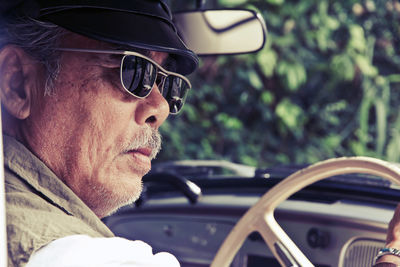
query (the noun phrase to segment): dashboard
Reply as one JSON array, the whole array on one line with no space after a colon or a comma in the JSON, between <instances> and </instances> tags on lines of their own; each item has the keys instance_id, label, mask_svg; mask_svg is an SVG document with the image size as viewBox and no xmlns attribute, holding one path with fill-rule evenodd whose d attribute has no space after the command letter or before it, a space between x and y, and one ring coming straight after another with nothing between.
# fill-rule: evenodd
<instances>
[{"instance_id":1,"label":"dashboard","mask_svg":"<svg viewBox=\"0 0 400 267\"><path fill-rule=\"evenodd\" d=\"M153 197L138 207L134 205L125 207L104 221L116 235L134 240L142 240L152 245L154 252L166 251L174 254L180 262L182 267L200 267L209 266L223 241L235 224L246 211L250 207L258 201L259 196L248 194L208 194L203 196L195 203L189 203L187 198L179 196L161 197ZM320 201L313 202L304 200L289 199L282 203L275 212L276 220L315 266L324 267L359 267L372 266L373 259L379 249L384 246L387 226L394 212L394 206L389 204L375 203L354 200ZM249 235L231 264L232 267L243 267L280 266L259 234L255 232Z\"/></svg>"}]
</instances>

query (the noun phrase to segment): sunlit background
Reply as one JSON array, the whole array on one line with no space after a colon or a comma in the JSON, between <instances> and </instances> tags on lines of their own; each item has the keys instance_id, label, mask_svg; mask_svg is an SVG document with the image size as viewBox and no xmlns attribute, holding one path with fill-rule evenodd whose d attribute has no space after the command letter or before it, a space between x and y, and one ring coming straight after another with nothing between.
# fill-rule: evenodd
<instances>
[{"instance_id":1,"label":"sunlit background","mask_svg":"<svg viewBox=\"0 0 400 267\"><path fill-rule=\"evenodd\" d=\"M399 1L305 0L224 0L214 1L208 0L207 7L214 6L234 8L248 8L261 12L267 24L268 38L266 46L258 53L246 55L202 58L199 70L190 77L193 87L183 111L177 116L171 116L161 130L164 137L163 150L156 161L191 159L222 159L254 166L266 167L281 164L311 163L332 157L361 155L375 157L396 162L400 161L400 5ZM184 0L175 4L174 9L180 9L187 5L194 5L195 1Z\"/></svg>"}]
</instances>

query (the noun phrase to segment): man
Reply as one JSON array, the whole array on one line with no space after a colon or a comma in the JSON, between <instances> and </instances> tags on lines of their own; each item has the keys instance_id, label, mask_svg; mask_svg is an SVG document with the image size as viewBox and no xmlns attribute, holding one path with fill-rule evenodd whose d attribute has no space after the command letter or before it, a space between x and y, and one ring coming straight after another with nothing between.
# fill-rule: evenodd
<instances>
[{"instance_id":1,"label":"man","mask_svg":"<svg viewBox=\"0 0 400 267\"><path fill-rule=\"evenodd\" d=\"M116 238L100 238L114 236L100 220L120 207L137 199L141 192L141 179L150 169L151 161L159 151L161 139L157 130L169 114L179 112L190 86L189 82L183 75L191 73L197 66L198 60L195 54L187 49L177 34L167 6L160 0L110 1L24 1L18 5L14 2L6 2L1 29L0 71L7 209L7 223L9 258L9 266L59 266L117 266L125 264L129 266L180 266L172 255L164 253L153 255L148 245Z\"/></svg>"}]
</instances>

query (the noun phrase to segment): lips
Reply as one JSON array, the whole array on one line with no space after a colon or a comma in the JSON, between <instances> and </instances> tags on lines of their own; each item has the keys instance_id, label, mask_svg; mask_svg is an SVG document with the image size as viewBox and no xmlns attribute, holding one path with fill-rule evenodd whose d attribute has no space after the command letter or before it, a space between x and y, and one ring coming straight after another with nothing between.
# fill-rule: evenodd
<instances>
[{"instance_id":1,"label":"lips","mask_svg":"<svg viewBox=\"0 0 400 267\"><path fill-rule=\"evenodd\" d=\"M131 151L133 152L136 152L141 154L150 158L152 154L152 149L150 148L140 148L135 150Z\"/></svg>"},{"instance_id":2,"label":"lips","mask_svg":"<svg viewBox=\"0 0 400 267\"><path fill-rule=\"evenodd\" d=\"M130 165L135 171L140 170L144 173L148 172L151 168L151 160L152 152L153 150L149 148L140 148L138 149L130 150L125 153L130 156Z\"/></svg>"}]
</instances>

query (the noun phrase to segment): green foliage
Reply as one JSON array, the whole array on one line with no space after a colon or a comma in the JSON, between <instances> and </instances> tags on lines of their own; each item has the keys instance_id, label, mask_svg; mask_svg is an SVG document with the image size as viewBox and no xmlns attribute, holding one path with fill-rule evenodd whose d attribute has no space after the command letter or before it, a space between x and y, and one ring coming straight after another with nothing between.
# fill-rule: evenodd
<instances>
[{"instance_id":1,"label":"green foliage","mask_svg":"<svg viewBox=\"0 0 400 267\"><path fill-rule=\"evenodd\" d=\"M232 7L252 7L263 13L268 29L268 40L264 49L255 54L204 58L197 73L191 77L193 88L183 112L175 117L171 117L161 129L164 136L164 148L159 160L184 159L225 159L241 163L266 167L271 165L289 163L310 163L332 157L360 155L370 156L400 162L400 3L394 0L380 1L362 0L309 0L305 1L289 0L218 0L220 4Z\"/></svg>"}]
</instances>

